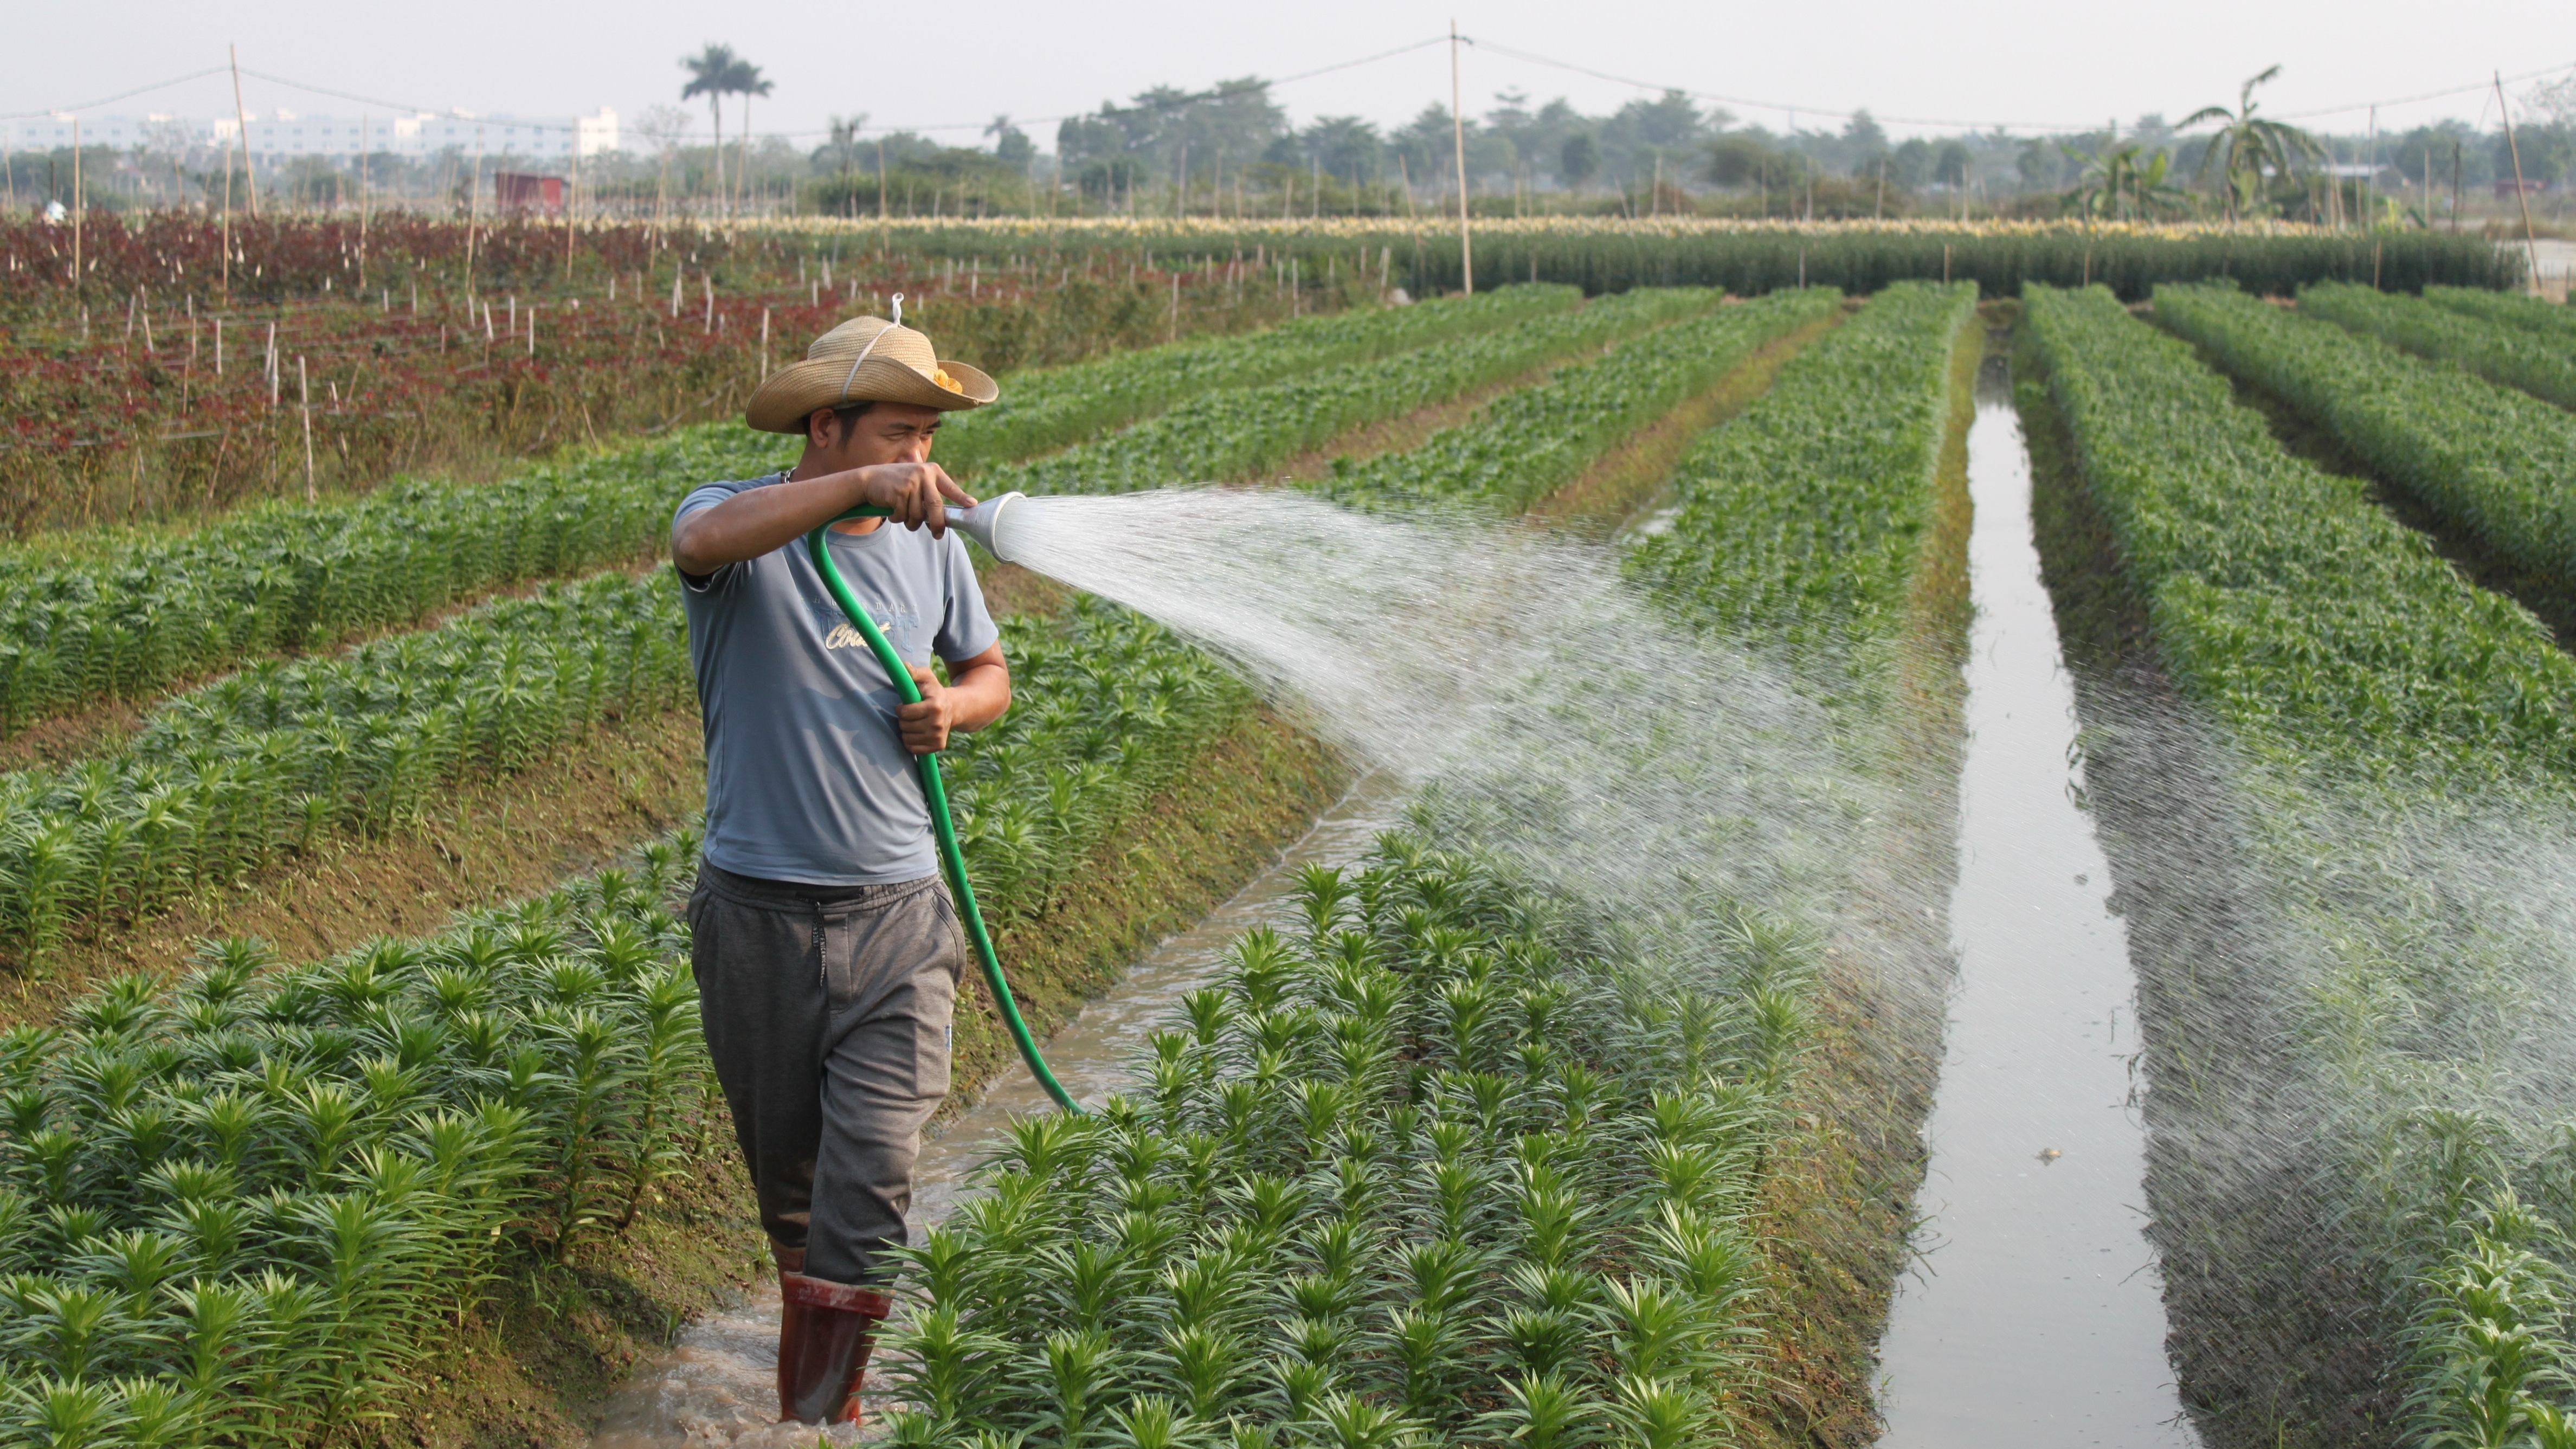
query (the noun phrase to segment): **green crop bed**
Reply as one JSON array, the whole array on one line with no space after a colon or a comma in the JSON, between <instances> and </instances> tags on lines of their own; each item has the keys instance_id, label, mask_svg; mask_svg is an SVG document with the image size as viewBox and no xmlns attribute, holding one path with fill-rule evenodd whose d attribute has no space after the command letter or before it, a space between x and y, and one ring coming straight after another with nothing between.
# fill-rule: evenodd
<instances>
[{"instance_id":1,"label":"green crop bed","mask_svg":"<svg viewBox=\"0 0 2576 1449\"><path fill-rule=\"evenodd\" d=\"M1384 835L1365 870L1305 874L1298 929L1241 938L1219 983L1196 992L1154 1046L1141 1088L1091 1117L1023 1122L976 1199L914 1250L916 1307L894 1355L912 1408L896 1419L897 1444L1073 1442L1235 1445L1701 1443L1742 1430L1760 1376L1766 1259L1747 1221L1805 1045L1818 935L1760 913L1774 902L1707 903L1708 975L1677 981L1675 962L1629 960L1576 925L1582 908L1528 888L1482 857L1455 801L1436 823ZM1744 496L1729 488L1781 470L1866 491L1915 552L1892 569L1916 568L1944 429L1952 350L1973 315L1974 288L1897 288L1786 368L1773 392L1695 452L1679 527L1639 558L1683 613L1735 629L1790 621L1707 607L1683 542L1747 525L1795 530L1820 496L1790 488ZM1853 391L1850 416L1876 419L1871 452L1814 430ZM1899 627L1898 615L1843 609L1845 646ZM1820 578L1843 567L1831 553L1798 550L1775 567ZM1753 876L1798 874L1775 860L1740 864ZM1372 469L1413 476L1399 457Z\"/></svg>"},{"instance_id":2,"label":"green crop bed","mask_svg":"<svg viewBox=\"0 0 2576 1449\"><path fill-rule=\"evenodd\" d=\"M2273 1135L2257 1147L2292 1198L2251 1199L2224 1152L2174 1169L2209 1182L2161 1205L2162 1231L2244 1281L2217 1291L2249 1301L2281 1253L2234 1239L2247 1223L2297 1224L2315 1254L2288 1293L2362 1296L2337 1329L2358 1337L2335 1351L2397 1355L2409 1432L2424 1444L2544 1443L2575 1357L2559 1314L2573 1212L2548 999L2563 968L2553 930L2533 927L2491 842L2522 819L2563 820L2576 772L2576 666L2521 608L2471 585L2350 481L2290 456L2187 346L2129 317L2108 293L2032 291L2026 316L2085 486L2120 553L2169 678L2213 727L2249 893L2240 903L2268 932L2250 962L2178 961L2155 990L2172 1000L2228 1005L2151 1042L2150 1074L2177 1125L2233 1097ZM2160 292L2157 313L2184 334L2321 396L2328 377L2382 399L2412 377L2491 392L2488 385L2219 291ZM2301 1412L2326 1422L2350 1406L2309 1401ZM2333 372L2313 359L2363 359Z\"/></svg>"},{"instance_id":3,"label":"green crop bed","mask_svg":"<svg viewBox=\"0 0 2576 1449\"><path fill-rule=\"evenodd\" d=\"M689 696L690 676L677 589L659 571L639 578L617 573L489 605L438 628L372 642L337 656L260 666L167 701L125 750L69 768L0 775L0 950L32 970L68 930L113 928L180 892L234 882L343 832L381 830L410 820L430 793L466 779L520 771L611 715L674 709ZM1004 890L1039 890L1161 779L1158 772L1247 705L1249 696L1203 656L1138 620L1086 607L1061 626L1011 619L1004 638L1034 704L961 741L952 756L961 831L977 874Z\"/></svg>"},{"instance_id":4,"label":"green crop bed","mask_svg":"<svg viewBox=\"0 0 2576 1449\"><path fill-rule=\"evenodd\" d=\"M1025 459L1133 424L1183 400L1223 390L1256 387L1305 373L1376 361L1441 342L1517 326L1543 316L1572 309L1581 299L1575 287L1525 285L1398 308L1355 310L1293 321L1266 332L1187 341L1011 377L996 404L953 416L938 440L941 462L964 477L993 465Z\"/></svg>"},{"instance_id":5,"label":"green crop bed","mask_svg":"<svg viewBox=\"0 0 2576 1449\"><path fill-rule=\"evenodd\" d=\"M1416 448L1363 460L1338 459L1319 490L1336 501L1382 503L1471 501L1519 513L1572 480L1609 448L1714 385L1763 347L1838 310L1843 299L1831 289L1812 287L1725 308L1625 341L1599 359L1568 364L1540 383L1503 395L1465 424L1443 430Z\"/></svg>"},{"instance_id":6,"label":"green crop bed","mask_svg":"<svg viewBox=\"0 0 2576 1449\"><path fill-rule=\"evenodd\" d=\"M108 529L0 552L0 733L99 698L149 699L174 683L278 652L322 646L359 631L401 625L498 589L647 556L661 545L677 498L695 481L754 475L782 465L794 442L727 423L690 427L661 442L534 471L504 483L468 487L406 480L359 499L318 504L263 504L182 536ZM1063 446L1110 425L1283 375L1389 359L1413 350L1565 316L1579 298L1569 287L1516 287L1469 299L1327 316L1254 335L1199 341L1012 379L997 422L970 415L943 437L941 459L985 466ZM1366 421L1383 416L1393 403L1354 397L1340 414ZM1406 397L1439 398L1446 374L1434 367Z\"/></svg>"},{"instance_id":7,"label":"green crop bed","mask_svg":"<svg viewBox=\"0 0 2576 1449\"><path fill-rule=\"evenodd\" d=\"M2564 408L2576 408L2576 352L2563 340L2416 297L2343 283L2315 283L2300 289L2300 313L2336 323L2353 332L2374 336L2421 357L2453 364L2490 381L2525 392Z\"/></svg>"},{"instance_id":8,"label":"green crop bed","mask_svg":"<svg viewBox=\"0 0 2576 1449\"><path fill-rule=\"evenodd\" d=\"M919 1398L897 1438L938 1443L1079 1423L1109 1444L1391 1443L1424 1428L1466 1442L1686 1444L1731 1431L1757 1387L1767 1267L1748 1215L1803 1052L1820 934L1751 900L1706 906L1708 981L1682 990L1489 862L1393 831L1362 872L1305 877L1302 930L1252 934L1155 1047L1147 1086L1094 1117L1025 1123L982 1197L917 1250L919 1304L895 1361ZM272 973L249 947L224 946L178 983L112 982L49 1030L0 1038L0 1336L0 1436L93 1446L295 1442L373 1411L480 1283L622 1223L659 1172L707 1139L682 937L667 913L691 846L679 837L617 871L434 938ZM215 849L293 848L292 837L232 820L366 827L402 810L401 741L425 763L526 757L628 688L677 694L686 684L667 580L617 575L490 606L439 630L248 673L165 705L132 752L84 771L25 776L1 839L68 838L65 876L7 856L5 881L54 880L45 903L17 887L14 920L61 928L148 904L143 885L242 868ZM1006 622L1024 707L950 756L971 872L1003 913L1061 890L1069 866L1251 694L1200 654L1125 613L1085 606L1058 623ZM1813 495L1735 491L1757 467L1885 469L1854 482L1918 540L1944 419L1939 392L1973 289L1905 288L1861 311L1759 403L1783 420L1832 418L1831 394L1863 389L1883 424L1874 453L1773 421L1756 450L1704 445L1675 531L1706 537L1767 507L1789 532ZM1735 631L1763 621L1710 606L1664 542L1643 559L1679 609ZM268 804L115 832L208 779ZM1846 608L1855 669L1897 616ZM1822 577L1840 562L1808 550L1776 566ZM631 664L597 619L624 619L638 644ZM1748 333L1710 327L1709 347L1746 349ZM1808 317L1821 299L1783 299L1776 313Z\"/></svg>"},{"instance_id":9,"label":"green crop bed","mask_svg":"<svg viewBox=\"0 0 2576 1449\"><path fill-rule=\"evenodd\" d=\"M1016 488L1034 495L1123 492L1153 487L1251 479L1355 427L1400 416L1588 350L1619 343L1643 331L1714 309L1721 294L1697 289L1652 289L1596 300L1577 311L1543 314L1505 330L1426 347L1416 353L1271 384L1207 395L1120 433L1031 462L985 470L977 485L990 492Z\"/></svg>"},{"instance_id":10,"label":"green crop bed","mask_svg":"<svg viewBox=\"0 0 2576 1449\"><path fill-rule=\"evenodd\" d=\"M2271 392L2322 426L2367 463L2503 558L2556 578L2576 577L2576 514L2566 502L2567 467L2576 456L2576 416L2453 367L2409 356L2397 348L2217 287L2159 287L2155 315L2164 325L2210 351L2226 369Z\"/></svg>"},{"instance_id":11,"label":"green crop bed","mask_svg":"<svg viewBox=\"0 0 2576 1449\"><path fill-rule=\"evenodd\" d=\"M2455 286L2427 285L2421 293L2427 302L2465 315L2503 324L2554 341L2561 347L2576 347L2576 310L2519 292Z\"/></svg>"},{"instance_id":12,"label":"green crop bed","mask_svg":"<svg viewBox=\"0 0 2576 1449\"><path fill-rule=\"evenodd\" d=\"M1638 548L1633 565L1682 614L1751 636L1824 651L1825 658L1894 636L1932 515L1942 416L1949 403L1948 346L1973 315L1975 288L1909 282L1886 289L1849 322L1786 365L1770 391L1685 459L1676 476L1681 506L1670 527Z\"/></svg>"}]
</instances>

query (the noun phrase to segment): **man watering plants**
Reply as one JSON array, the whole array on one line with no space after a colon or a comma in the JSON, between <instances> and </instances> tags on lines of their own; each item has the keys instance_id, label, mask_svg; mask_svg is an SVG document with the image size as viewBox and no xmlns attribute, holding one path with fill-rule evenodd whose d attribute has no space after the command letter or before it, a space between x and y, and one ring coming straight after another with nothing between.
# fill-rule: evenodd
<instances>
[{"instance_id":1,"label":"man watering plants","mask_svg":"<svg viewBox=\"0 0 2576 1449\"><path fill-rule=\"evenodd\" d=\"M703 720L707 775L706 834L698 884L688 906L705 1033L780 1270L784 1306L777 1371L783 1421L855 1422L873 1332L890 1311L891 1247L902 1245L921 1130L950 1087L951 1011L968 948L940 873L915 757L996 720L1011 703L1010 675L962 540L946 529L945 502L974 502L928 456L944 414L993 401L996 385L976 369L938 359L923 333L871 316L836 326L755 391L745 419L754 428L803 436L803 454L791 470L695 488L678 507L670 544L682 583ZM861 505L889 514L835 523L826 539L837 569L910 667L923 699L908 705L825 587L802 537ZM948 665L945 686L928 667L934 652Z\"/></svg>"}]
</instances>

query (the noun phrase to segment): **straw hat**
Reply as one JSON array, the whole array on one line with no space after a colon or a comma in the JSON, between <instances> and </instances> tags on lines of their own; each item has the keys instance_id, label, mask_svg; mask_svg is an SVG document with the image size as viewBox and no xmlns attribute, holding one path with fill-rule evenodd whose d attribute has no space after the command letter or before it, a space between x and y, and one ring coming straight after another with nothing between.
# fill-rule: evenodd
<instances>
[{"instance_id":1,"label":"straw hat","mask_svg":"<svg viewBox=\"0 0 2576 1449\"><path fill-rule=\"evenodd\" d=\"M928 336L900 324L901 309L898 295L895 321L865 315L839 324L809 345L805 360L772 373L758 388L746 408L746 423L757 430L801 434L812 411L866 401L890 401L944 410L972 409L995 400L999 390L990 376L959 362L938 360Z\"/></svg>"}]
</instances>

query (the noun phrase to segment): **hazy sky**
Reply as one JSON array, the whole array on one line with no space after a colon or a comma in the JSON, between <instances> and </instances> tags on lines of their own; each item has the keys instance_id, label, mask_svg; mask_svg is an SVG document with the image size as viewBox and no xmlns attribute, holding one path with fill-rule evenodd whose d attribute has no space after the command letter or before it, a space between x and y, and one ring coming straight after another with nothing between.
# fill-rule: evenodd
<instances>
[{"instance_id":1,"label":"hazy sky","mask_svg":"<svg viewBox=\"0 0 2576 1449\"><path fill-rule=\"evenodd\" d=\"M1042 148L1053 149L1053 117L1161 83L1190 87L1249 73L1276 78L1357 59L1447 32L1452 8L1445 0L1307 0L1269 12L1176 0L1107 0L1082 6L1026 0L958 0L918 7L638 0L615 6L452 0L436 5L125 0L104 6L29 4L15 13L0 60L0 113L65 107L224 62L227 42L239 42L243 65L302 82L424 107L542 114L613 105L625 119L678 96L680 55L711 39L729 43L765 68L777 91L751 112L755 131L818 131L831 114L866 111L876 126L963 126L933 135L968 142L997 111L1024 117ZM2334 6L2187 0L2143 7L1981 0L1962 5L1839 0L1793 5L1568 5L1537 0L1480 0L1457 13L1464 33L1528 54L1640 81L1782 104L1954 122L2083 125L2234 100L2241 79L2277 61L2287 69L2265 94L2270 108L2288 114L2474 84L2499 67L2508 76L2576 62L2576 35L2556 54L2536 50L2562 33L2565 5L2501 0L2463 12L2384 2ZM1282 86L1274 93L1296 118L1350 113L1392 124L1449 93L1448 49L1440 45ZM1485 49L1465 52L1464 85L1470 115L1507 89L1604 111L1646 91ZM220 76L97 107L93 112L213 114L231 109L230 84ZM351 115L365 107L249 79L249 107ZM2472 94L2384 108L2384 129L2447 114L2479 119L2486 98ZM1781 129L1784 113L1735 105L1740 119ZM2358 132L2364 115L2321 116L2309 124Z\"/></svg>"}]
</instances>

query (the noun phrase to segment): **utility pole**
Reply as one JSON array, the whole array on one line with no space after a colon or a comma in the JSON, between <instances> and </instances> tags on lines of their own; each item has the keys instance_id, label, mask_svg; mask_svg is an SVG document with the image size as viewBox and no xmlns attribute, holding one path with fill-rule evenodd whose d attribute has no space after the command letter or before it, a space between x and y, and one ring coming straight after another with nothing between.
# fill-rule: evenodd
<instances>
[{"instance_id":1,"label":"utility pole","mask_svg":"<svg viewBox=\"0 0 2576 1449\"><path fill-rule=\"evenodd\" d=\"M2524 189L2523 175L2519 160L2518 145L2498 70L2495 74L2495 88L2513 167L2517 198L2525 225L2527 255L2530 272L2529 283L2534 295L2538 295L2540 276L2527 193Z\"/></svg>"},{"instance_id":2,"label":"utility pole","mask_svg":"<svg viewBox=\"0 0 2576 1449\"><path fill-rule=\"evenodd\" d=\"M1462 294L1473 295L1472 251L1467 192L1467 173L1464 160L1459 50L1460 38L1454 16L1451 35L1453 95L1453 141L1455 149L1459 204L1459 224L1462 253Z\"/></svg>"},{"instance_id":3,"label":"utility pole","mask_svg":"<svg viewBox=\"0 0 2576 1449\"><path fill-rule=\"evenodd\" d=\"M247 206L250 217L255 221L258 215L256 186L251 153L248 145L246 111L243 102L238 62L237 45L228 45L233 85L236 96L237 126L239 130Z\"/></svg>"},{"instance_id":4,"label":"utility pole","mask_svg":"<svg viewBox=\"0 0 2576 1449\"><path fill-rule=\"evenodd\" d=\"M361 128L360 233L358 242L359 290L363 292L366 279L365 269L369 203L369 117L362 112Z\"/></svg>"}]
</instances>

